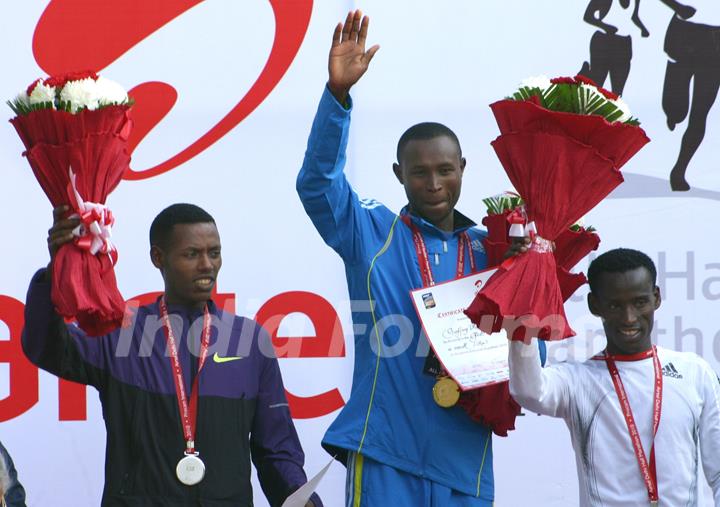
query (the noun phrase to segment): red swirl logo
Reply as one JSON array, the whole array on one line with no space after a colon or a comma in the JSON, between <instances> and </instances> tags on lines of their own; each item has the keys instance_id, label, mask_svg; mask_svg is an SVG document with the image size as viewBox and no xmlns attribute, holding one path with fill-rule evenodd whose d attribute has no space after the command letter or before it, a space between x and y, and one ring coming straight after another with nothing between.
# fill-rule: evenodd
<instances>
[{"instance_id":1,"label":"red swirl logo","mask_svg":"<svg viewBox=\"0 0 720 507\"><path fill-rule=\"evenodd\" d=\"M134 0L118 0L111 2L99 2L95 0L55 0L50 2L40 18L33 37L33 52L37 63L47 74L52 75L79 69L89 69L99 72L146 38L150 37L161 28L202 2L202 0L155 0L151 2L138 2ZM188 161L215 143L253 112L267 97L282 78L297 54L308 28L312 9L312 0L268 0L272 7L275 23L274 41L268 58L259 75L245 95L212 127L189 145L155 166L140 170L130 170L124 177L128 180L139 180L153 177L171 170ZM129 141L131 153L172 109L179 95L171 84L155 81L138 84L128 92L137 101L131 112L135 125Z\"/></svg>"}]
</instances>

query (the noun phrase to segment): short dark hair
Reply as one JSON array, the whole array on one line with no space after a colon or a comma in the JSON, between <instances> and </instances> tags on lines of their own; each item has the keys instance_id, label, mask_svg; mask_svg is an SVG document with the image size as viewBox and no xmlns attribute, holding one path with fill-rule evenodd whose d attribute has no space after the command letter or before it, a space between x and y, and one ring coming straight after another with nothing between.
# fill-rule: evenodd
<instances>
[{"instance_id":1,"label":"short dark hair","mask_svg":"<svg viewBox=\"0 0 720 507\"><path fill-rule=\"evenodd\" d=\"M459 155L462 156L462 152L457 135L449 128L442 124L434 122L424 122L412 126L403 133L398 142L396 156L399 164L401 155L408 142L415 140L427 140L439 137L449 137L457 146Z\"/></svg>"},{"instance_id":2,"label":"short dark hair","mask_svg":"<svg viewBox=\"0 0 720 507\"><path fill-rule=\"evenodd\" d=\"M615 273L622 273L640 268L645 268L651 275L653 287L656 285L657 275L656 267L652 260L644 253L636 250L623 248L619 248L605 252L592 261L589 267L587 276L591 292L596 292L598 281L601 274L606 272Z\"/></svg>"},{"instance_id":3,"label":"short dark hair","mask_svg":"<svg viewBox=\"0 0 720 507\"><path fill-rule=\"evenodd\" d=\"M176 203L164 209L156 216L151 225L149 236L151 246L166 247L174 226L178 224L215 223L214 219L211 215L201 208L195 205L186 203Z\"/></svg>"}]
</instances>

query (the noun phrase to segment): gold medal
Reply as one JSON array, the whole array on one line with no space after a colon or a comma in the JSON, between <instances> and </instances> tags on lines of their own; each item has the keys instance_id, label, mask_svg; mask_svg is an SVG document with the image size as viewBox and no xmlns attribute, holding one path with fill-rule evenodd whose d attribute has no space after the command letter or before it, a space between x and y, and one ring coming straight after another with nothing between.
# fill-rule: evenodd
<instances>
[{"instance_id":1,"label":"gold medal","mask_svg":"<svg viewBox=\"0 0 720 507\"><path fill-rule=\"evenodd\" d=\"M433 388L433 397L435 402L440 406L444 408L449 408L453 406L458 402L460 395L459 387L455 381L448 377L440 377Z\"/></svg>"}]
</instances>

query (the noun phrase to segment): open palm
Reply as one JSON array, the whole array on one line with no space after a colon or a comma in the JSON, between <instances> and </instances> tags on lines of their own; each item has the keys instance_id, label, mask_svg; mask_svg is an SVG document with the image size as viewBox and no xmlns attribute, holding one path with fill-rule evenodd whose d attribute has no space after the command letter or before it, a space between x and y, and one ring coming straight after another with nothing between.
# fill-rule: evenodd
<instances>
[{"instance_id":1,"label":"open palm","mask_svg":"<svg viewBox=\"0 0 720 507\"><path fill-rule=\"evenodd\" d=\"M366 51L365 46L369 24L369 18L363 16L360 10L353 12L349 12L344 24L340 22L335 29L328 62L329 76L328 86L333 94L339 101L344 102L351 87L358 81L368 68L369 64L379 47L377 44Z\"/></svg>"}]
</instances>

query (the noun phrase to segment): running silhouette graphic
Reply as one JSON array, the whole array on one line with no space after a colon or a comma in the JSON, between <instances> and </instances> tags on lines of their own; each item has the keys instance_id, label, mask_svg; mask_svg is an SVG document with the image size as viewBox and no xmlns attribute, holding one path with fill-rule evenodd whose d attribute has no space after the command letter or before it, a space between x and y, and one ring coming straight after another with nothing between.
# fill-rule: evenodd
<instances>
[{"instance_id":1,"label":"running silhouette graphic","mask_svg":"<svg viewBox=\"0 0 720 507\"><path fill-rule=\"evenodd\" d=\"M668 127L671 131L689 115L687 127L682 138L679 154L676 162L670 173L670 183L672 191L688 191L690 187L685 176L690 161L702 142L705 134L707 117L716 99L720 85L720 3L716 0L693 0L697 7L681 4L673 0L660 0L675 12L668 26L664 46L668 58L663 91L662 104L666 117Z\"/></svg>"},{"instance_id":2,"label":"running silhouette graphic","mask_svg":"<svg viewBox=\"0 0 720 507\"><path fill-rule=\"evenodd\" d=\"M609 75L612 91L618 95L622 94L630 72L632 56L632 40L630 32L634 28L624 26L628 16L626 11L630 4L630 0L590 0L584 15L584 21L598 28L591 38L590 45L590 61L584 63L579 73L591 79L602 87ZM632 23L640 30L642 37L648 37L650 33L642 22L639 16L640 0L634 0L634 7L631 17Z\"/></svg>"}]
</instances>

